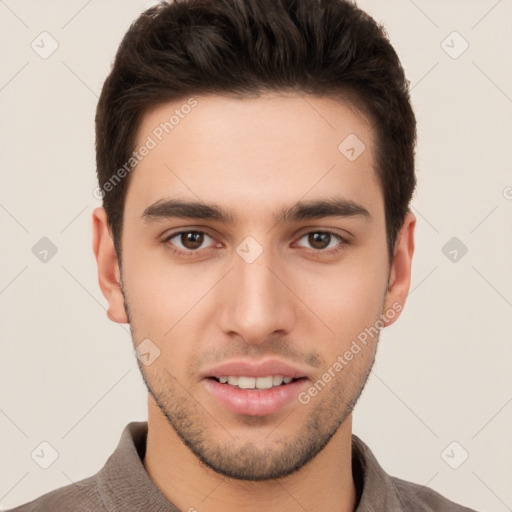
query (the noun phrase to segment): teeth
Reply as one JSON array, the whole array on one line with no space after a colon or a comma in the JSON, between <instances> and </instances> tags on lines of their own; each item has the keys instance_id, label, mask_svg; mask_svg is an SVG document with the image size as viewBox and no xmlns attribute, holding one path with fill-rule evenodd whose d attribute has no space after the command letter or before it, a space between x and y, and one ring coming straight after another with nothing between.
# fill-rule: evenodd
<instances>
[{"instance_id":1,"label":"teeth","mask_svg":"<svg viewBox=\"0 0 512 512\"><path fill-rule=\"evenodd\" d=\"M272 382L273 386L277 386L282 384L283 380L283 376L277 375L272 377L273 381Z\"/></svg>"},{"instance_id":2,"label":"teeth","mask_svg":"<svg viewBox=\"0 0 512 512\"><path fill-rule=\"evenodd\" d=\"M254 389L256 381L256 378L252 377L239 377L238 382L238 387L242 389Z\"/></svg>"},{"instance_id":3,"label":"teeth","mask_svg":"<svg viewBox=\"0 0 512 512\"><path fill-rule=\"evenodd\" d=\"M268 389L272 388L273 382L273 380L271 376L267 376L269 377L260 377L256 378L255 385L256 388L261 389Z\"/></svg>"},{"instance_id":4,"label":"teeth","mask_svg":"<svg viewBox=\"0 0 512 512\"><path fill-rule=\"evenodd\" d=\"M228 384L233 386L237 386L241 389L267 389L289 383L293 380L291 377L284 377L280 375L274 375L276 376L256 377L258 378L243 376L238 377L234 376L225 376L219 377L219 382L223 384Z\"/></svg>"}]
</instances>

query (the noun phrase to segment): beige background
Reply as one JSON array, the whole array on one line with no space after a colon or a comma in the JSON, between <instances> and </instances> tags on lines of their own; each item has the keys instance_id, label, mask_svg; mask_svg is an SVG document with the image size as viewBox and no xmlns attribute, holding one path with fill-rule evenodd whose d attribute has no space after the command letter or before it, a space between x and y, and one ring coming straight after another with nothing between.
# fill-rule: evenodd
<instances>
[{"instance_id":1,"label":"beige background","mask_svg":"<svg viewBox=\"0 0 512 512\"><path fill-rule=\"evenodd\" d=\"M410 78L419 127L417 162L419 186L413 205L418 218L417 245L410 298L400 321L383 333L374 371L355 411L354 431L369 445L388 473L432 487L454 500L480 510L499 512L512 511L512 461L511 310L512 306L510 217L512 206L511 146L512 124L512 0L392 0L360 0L359 5L385 25ZM118 44L131 21L149 3L135 0L9 1L0 2L2 65L0 72L1 180L0 196L1 250L0 281L0 508L9 508L95 473L117 445L121 431L129 421L146 419L146 394L133 354L128 327L111 323L106 316L106 303L99 289L91 246L91 212L95 207L94 114L98 96ZM60 456L47 470L38 466L30 455L44 440L51 444ZM53 54L44 60L30 46L46 30L60 45ZM42 237L50 238L58 252L44 264L31 251ZM469 250L454 263L453 247L441 250L453 236ZM449 467L461 462L466 450L470 456L457 470Z\"/></svg>"}]
</instances>

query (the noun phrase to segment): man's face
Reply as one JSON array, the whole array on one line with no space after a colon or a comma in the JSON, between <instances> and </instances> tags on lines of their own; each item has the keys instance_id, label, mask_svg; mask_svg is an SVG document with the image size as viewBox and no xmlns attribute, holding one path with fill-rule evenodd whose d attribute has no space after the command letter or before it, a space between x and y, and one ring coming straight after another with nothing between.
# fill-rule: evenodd
<instances>
[{"instance_id":1,"label":"man's face","mask_svg":"<svg viewBox=\"0 0 512 512\"><path fill-rule=\"evenodd\" d=\"M126 196L122 242L122 288L135 346L149 338L161 353L150 365L139 364L150 393L178 435L203 462L218 472L235 478L260 479L281 477L301 467L319 453L349 415L364 386L374 360L378 337L372 329L391 306L387 293L390 269L387 257L384 200L375 169L373 132L360 113L337 101L313 97L264 95L256 99L234 99L217 96L197 96L195 108L181 109L186 101L161 106L146 113L138 133L137 149L148 142L148 135L157 143L134 169ZM198 203L223 209L233 219L170 216L171 208L160 205L170 200ZM299 207L319 201L340 201L343 208L316 216ZM168 135L157 128L178 110L183 114ZM359 352L352 343L366 331L366 345L358 341ZM286 218L278 218L284 210L290 210ZM350 361L343 355L352 350Z\"/></svg>"}]
</instances>

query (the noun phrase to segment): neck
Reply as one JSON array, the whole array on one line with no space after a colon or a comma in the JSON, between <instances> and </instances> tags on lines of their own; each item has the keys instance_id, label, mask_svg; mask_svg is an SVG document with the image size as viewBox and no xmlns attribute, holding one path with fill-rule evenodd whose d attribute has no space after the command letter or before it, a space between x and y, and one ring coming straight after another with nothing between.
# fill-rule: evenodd
<instances>
[{"instance_id":1,"label":"neck","mask_svg":"<svg viewBox=\"0 0 512 512\"><path fill-rule=\"evenodd\" d=\"M163 495L181 511L233 512L241 509L250 512L268 509L278 512L293 512L334 510L342 512L354 512L356 501L356 492L352 474L351 454L352 416L349 415L325 448L311 461L293 474L278 479L263 481L244 481L232 479L219 474L202 464L177 435L151 397L148 402L148 434L144 466L150 477Z\"/></svg>"}]
</instances>

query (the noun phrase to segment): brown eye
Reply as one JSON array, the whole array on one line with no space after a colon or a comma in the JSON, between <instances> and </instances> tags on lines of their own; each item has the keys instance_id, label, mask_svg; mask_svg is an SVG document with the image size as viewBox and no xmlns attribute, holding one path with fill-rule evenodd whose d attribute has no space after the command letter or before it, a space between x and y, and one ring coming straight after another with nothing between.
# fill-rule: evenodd
<instances>
[{"instance_id":1,"label":"brown eye","mask_svg":"<svg viewBox=\"0 0 512 512\"><path fill-rule=\"evenodd\" d=\"M330 234L326 233L310 233L308 236L308 241L314 249L324 249L328 246L331 236Z\"/></svg>"},{"instance_id":2,"label":"brown eye","mask_svg":"<svg viewBox=\"0 0 512 512\"><path fill-rule=\"evenodd\" d=\"M194 252L198 252L209 238L213 242L213 238L201 231L180 231L182 232L173 233L164 240L165 243L170 243L178 253Z\"/></svg>"},{"instance_id":3,"label":"brown eye","mask_svg":"<svg viewBox=\"0 0 512 512\"><path fill-rule=\"evenodd\" d=\"M198 232L186 232L180 234L180 241L186 249L192 250L197 249L202 245L204 238L204 233Z\"/></svg>"},{"instance_id":4,"label":"brown eye","mask_svg":"<svg viewBox=\"0 0 512 512\"><path fill-rule=\"evenodd\" d=\"M332 249L336 247L336 245L343 245L344 240L341 236L331 232L327 231L317 231L313 232L307 233L300 238L302 239L307 239L307 243L309 248L320 251L323 251L327 249Z\"/></svg>"}]
</instances>

